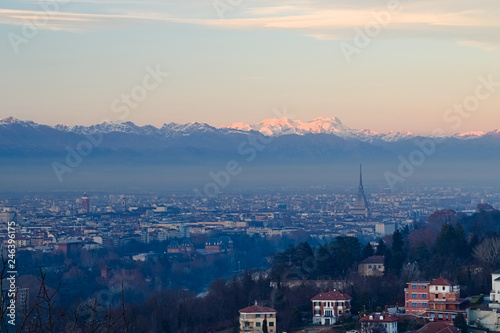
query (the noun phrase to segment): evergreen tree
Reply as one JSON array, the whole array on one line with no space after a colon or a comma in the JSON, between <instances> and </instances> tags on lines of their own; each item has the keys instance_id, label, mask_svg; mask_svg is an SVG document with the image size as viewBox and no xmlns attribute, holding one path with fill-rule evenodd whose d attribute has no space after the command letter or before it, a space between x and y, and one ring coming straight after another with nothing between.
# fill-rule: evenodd
<instances>
[{"instance_id":1,"label":"evergreen tree","mask_svg":"<svg viewBox=\"0 0 500 333\"><path fill-rule=\"evenodd\" d=\"M403 235L400 230L396 230L393 234L392 236L392 240L393 244L392 245L392 249L394 253L399 252L403 252L404 243L403 236Z\"/></svg>"},{"instance_id":2,"label":"evergreen tree","mask_svg":"<svg viewBox=\"0 0 500 333\"><path fill-rule=\"evenodd\" d=\"M462 333L467 333L467 329L468 329L466 320L462 313L459 313L455 318L453 322L454 326L461 330Z\"/></svg>"},{"instance_id":3,"label":"evergreen tree","mask_svg":"<svg viewBox=\"0 0 500 333\"><path fill-rule=\"evenodd\" d=\"M389 266L388 268L393 270L397 275L399 275L406 257L403 251L404 246L404 242L402 233L398 229L393 233L392 240L393 241L392 248L392 254L391 258L389 262Z\"/></svg>"},{"instance_id":4,"label":"evergreen tree","mask_svg":"<svg viewBox=\"0 0 500 333\"><path fill-rule=\"evenodd\" d=\"M264 326L262 327L263 333L268 333L268 327L267 318L265 318L262 324Z\"/></svg>"},{"instance_id":5,"label":"evergreen tree","mask_svg":"<svg viewBox=\"0 0 500 333\"><path fill-rule=\"evenodd\" d=\"M375 253L371 244L369 243L368 242L364 248L363 247L362 255L363 259L365 259L374 255L374 253Z\"/></svg>"},{"instance_id":6,"label":"evergreen tree","mask_svg":"<svg viewBox=\"0 0 500 333\"><path fill-rule=\"evenodd\" d=\"M377 246L376 255L385 255L386 250L387 248L383 240L381 239L380 239Z\"/></svg>"}]
</instances>

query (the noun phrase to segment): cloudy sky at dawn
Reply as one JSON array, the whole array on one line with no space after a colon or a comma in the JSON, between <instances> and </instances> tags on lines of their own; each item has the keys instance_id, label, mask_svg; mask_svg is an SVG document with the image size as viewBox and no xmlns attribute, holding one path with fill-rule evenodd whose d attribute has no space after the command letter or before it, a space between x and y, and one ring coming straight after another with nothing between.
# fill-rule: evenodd
<instances>
[{"instance_id":1,"label":"cloudy sky at dawn","mask_svg":"<svg viewBox=\"0 0 500 333\"><path fill-rule=\"evenodd\" d=\"M318 117L339 117L347 126L381 131L398 130L425 134L440 126L448 133L500 129L500 2L496 0L403 1L355 0L346 1L210 0L169 1L161 0L129 1L115 0L47 1L4 0L0 5L0 118L11 116L52 125L57 123L91 125L106 119L132 121L140 125L198 121L220 126L238 122L255 123L275 116L272 110L285 108L297 119L308 120ZM473 99L479 89L490 94L464 116L460 127L454 128L444 119L448 109ZM116 113L117 106L125 105L121 97L144 85L145 79L152 88L126 112ZM158 84L145 78L157 68L169 73ZM489 79L492 83L487 87L477 88Z\"/></svg>"}]
</instances>

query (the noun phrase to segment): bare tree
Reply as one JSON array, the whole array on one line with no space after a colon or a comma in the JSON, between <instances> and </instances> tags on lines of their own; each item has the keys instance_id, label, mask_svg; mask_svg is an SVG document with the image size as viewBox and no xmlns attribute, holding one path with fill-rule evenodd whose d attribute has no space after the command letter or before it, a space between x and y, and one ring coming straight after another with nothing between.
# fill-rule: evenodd
<instances>
[{"instance_id":1,"label":"bare tree","mask_svg":"<svg viewBox=\"0 0 500 333\"><path fill-rule=\"evenodd\" d=\"M403 266L402 273L402 281L414 281L420 279L421 273L421 272L416 262L408 262Z\"/></svg>"},{"instance_id":2,"label":"bare tree","mask_svg":"<svg viewBox=\"0 0 500 333\"><path fill-rule=\"evenodd\" d=\"M497 267L500 263L500 237L495 237L491 238L487 238L473 249L473 256L480 261L491 267Z\"/></svg>"}]
</instances>

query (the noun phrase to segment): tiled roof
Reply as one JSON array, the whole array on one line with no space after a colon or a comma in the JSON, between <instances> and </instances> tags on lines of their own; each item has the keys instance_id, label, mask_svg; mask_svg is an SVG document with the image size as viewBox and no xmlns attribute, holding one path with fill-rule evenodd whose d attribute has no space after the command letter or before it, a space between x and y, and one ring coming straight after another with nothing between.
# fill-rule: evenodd
<instances>
[{"instance_id":1,"label":"tiled roof","mask_svg":"<svg viewBox=\"0 0 500 333\"><path fill-rule=\"evenodd\" d=\"M207 240L206 245L219 245L219 242L217 238L211 238Z\"/></svg>"},{"instance_id":2,"label":"tiled roof","mask_svg":"<svg viewBox=\"0 0 500 333\"><path fill-rule=\"evenodd\" d=\"M398 320L397 317L389 315L388 313L372 313L372 314L365 316L360 319L361 322L395 322Z\"/></svg>"},{"instance_id":3,"label":"tiled roof","mask_svg":"<svg viewBox=\"0 0 500 333\"><path fill-rule=\"evenodd\" d=\"M348 294L335 290L328 292L320 293L313 297L311 300L315 301L320 300L349 300L352 298Z\"/></svg>"},{"instance_id":4,"label":"tiled roof","mask_svg":"<svg viewBox=\"0 0 500 333\"><path fill-rule=\"evenodd\" d=\"M460 332L460 330L454 326L448 323L444 322L436 321L438 322L431 322L427 324L423 327L416 331L418 333L456 333Z\"/></svg>"},{"instance_id":5,"label":"tiled roof","mask_svg":"<svg viewBox=\"0 0 500 333\"><path fill-rule=\"evenodd\" d=\"M267 307L262 307L257 305L253 305L240 310L238 311L241 313L276 313L277 311L271 308Z\"/></svg>"},{"instance_id":6,"label":"tiled roof","mask_svg":"<svg viewBox=\"0 0 500 333\"><path fill-rule=\"evenodd\" d=\"M450 281L444 278L440 277L440 278L435 279L431 281L431 285L452 286L451 285L453 284Z\"/></svg>"},{"instance_id":7,"label":"tiled roof","mask_svg":"<svg viewBox=\"0 0 500 333\"><path fill-rule=\"evenodd\" d=\"M181 244L181 245L186 246L191 246L192 244L190 240L188 239L184 239Z\"/></svg>"},{"instance_id":8,"label":"tiled roof","mask_svg":"<svg viewBox=\"0 0 500 333\"><path fill-rule=\"evenodd\" d=\"M177 248L179 247L179 243L176 241L172 241L168 246L167 248Z\"/></svg>"},{"instance_id":9,"label":"tiled roof","mask_svg":"<svg viewBox=\"0 0 500 333\"><path fill-rule=\"evenodd\" d=\"M372 256L368 258L367 258L362 261L361 260L361 264L383 264L384 262L384 256Z\"/></svg>"},{"instance_id":10,"label":"tiled roof","mask_svg":"<svg viewBox=\"0 0 500 333\"><path fill-rule=\"evenodd\" d=\"M219 238L219 242L223 244L228 244L233 243L232 239L228 236L222 236Z\"/></svg>"}]
</instances>

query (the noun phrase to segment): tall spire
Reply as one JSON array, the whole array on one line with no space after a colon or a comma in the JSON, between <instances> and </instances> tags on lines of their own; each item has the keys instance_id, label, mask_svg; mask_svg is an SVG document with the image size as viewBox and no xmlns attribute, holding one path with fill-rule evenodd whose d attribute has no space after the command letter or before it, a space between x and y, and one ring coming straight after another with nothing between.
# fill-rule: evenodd
<instances>
[{"instance_id":1,"label":"tall spire","mask_svg":"<svg viewBox=\"0 0 500 333\"><path fill-rule=\"evenodd\" d=\"M362 166L360 163L359 176L359 184L358 191L352 211L353 214L358 215L363 215L367 217L368 217L369 213L369 205L364 192L362 176Z\"/></svg>"},{"instance_id":2,"label":"tall spire","mask_svg":"<svg viewBox=\"0 0 500 333\"><path fill-rule=\"evenodd\" d=\"M360 173L359 184L359 188L362 189L363 189L362 178L362 166L360 163Z\"/></svg>"}]
</instances>

